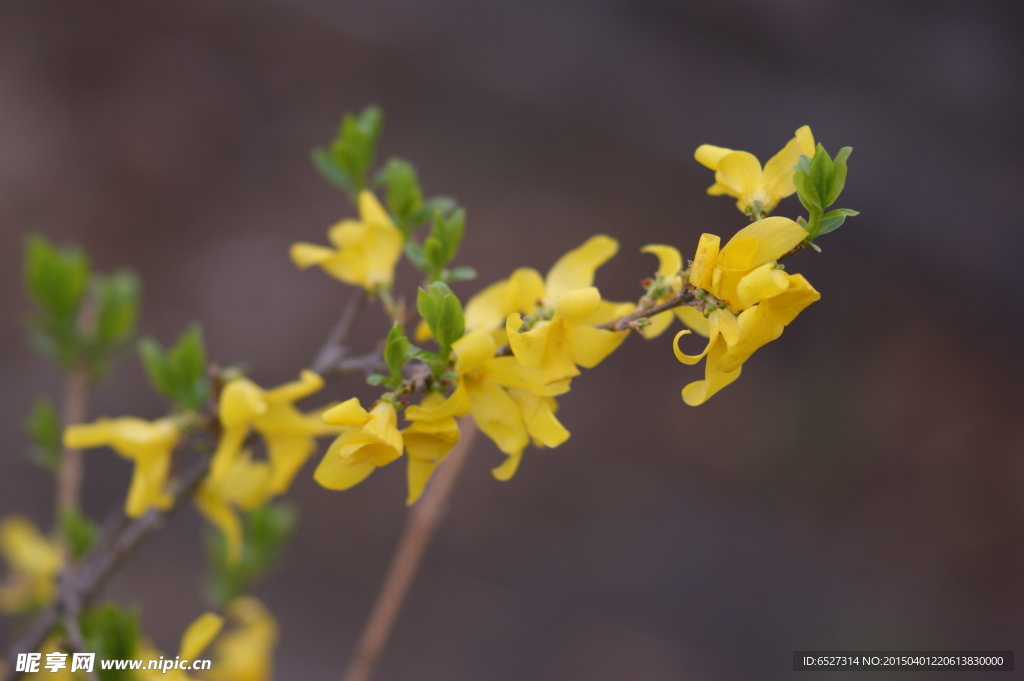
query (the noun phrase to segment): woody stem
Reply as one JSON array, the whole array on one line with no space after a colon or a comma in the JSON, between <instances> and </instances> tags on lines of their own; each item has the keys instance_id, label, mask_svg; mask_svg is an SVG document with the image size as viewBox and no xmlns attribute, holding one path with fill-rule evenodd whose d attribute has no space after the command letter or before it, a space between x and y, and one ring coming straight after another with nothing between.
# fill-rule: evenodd
<instances>
[{"instance_id":1,"label":"woody stem","mask_svg":"<svg viewBox=\"0 0 1024 681\"><path fill-rule=\"evenodd\" d=\"M426 550L443 515L458 475L464 463L477 431L475 424L471 419L465 419L460 423L461 439L438 468L423 497L410 512L404 529L391 560L388 571L354 651L352 660L342 681L369 681L379 658L385 647L413 580L419 569Z\"/></svg>"}]
</instances>

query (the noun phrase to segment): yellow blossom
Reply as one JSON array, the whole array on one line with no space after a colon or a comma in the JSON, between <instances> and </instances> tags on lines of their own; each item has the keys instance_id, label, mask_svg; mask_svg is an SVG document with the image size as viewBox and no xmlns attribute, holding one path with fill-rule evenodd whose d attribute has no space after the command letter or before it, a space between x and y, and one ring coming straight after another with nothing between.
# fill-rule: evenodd
<instances>
[{"instance_id":1,"label":"yellow blossom","mask_svg":"<svg viewBox=\"0 0 1024 681\"><path fill-rule=\"evenodd\" d=\"M719 236L705 233L701 236L690 272L689 283L711 293L726 304L732 312L738 313L745 307L739 296L737 289L741 280L755 269L780 257L791 250L808 235L795 221L782 217L770 217L755 222L738 231L721 249Z\"/></svg>"},{"instance_id":2,"label":"yellow blossom","mask_svg":"<svg viewBox=\"0 0 1024 681\"><path fill-rule=\"evenodd\" d=\"M621 344L629 332L594 328L621 315L603 305L598 290L592 286L566 292L559 297L550 320L537 320L529 330L523 331L524 320L518 313L510 314L506 322L506 330L510 346L515 356L524 366L540 370L543 382L548 384L580 375L576 365L591 368L597 365ZM632 305L620 307L623 315L632 309Z\"/></svg>"},{"instance_id":3,"label":"yellow blossom","mask_svg":"<svg viewBox=\"0 0 1024 681\"><path fill-rule=\"evenodd\" d=\"M654 301L655 304L665 302L682 289L682 279L680 274L683 264L682 258L678 250L672 246L657 244L653 244L642 247L641 252L654 254L660 260L657 274L663 281L666 289L664 294ZM641 334L647 339L652 339L661 335L668 327L675 316L682 316L683 310L692 308L681 307L662 312L647 318L648 323L641 328Z\"/></svg>"},{"instance_id":4,"label":"yellow blossom","mask_svg":"<svg viewBox=\"0 0 1024 681\"><path fill-rule=\"evenodd\" d=\"M317 482L328 489L341 490L347 489L361 482L377 468L388 464L400 457L403 450L403 438L397 427L397 416L394 405L387 401L379 401L368 413L359 403L358 398L353 398L324 412L323 418L328 424L345 427L344 431L331 445L315 472L314 476Z\"/></svg>"},{"instance_id":5,"label":"yellow blossom","mask_svg":"<svg viewBox=\"0 0 1024 681\"><path fill-rule=\"evenodd\" d=\"M205 673L205 677L211 681L268 681L272 676L273 654L278 638L278 628L275 618L259 600L251 597L242 597L231 602L227 609L228 618L235 626L219 637L214 645L211 670Z\"/></svg>"},{"instance_id":6,"label":"yellow blossom","mask_svg":"<svg viewBox=\"0 0 1024 681\"><path fill-rule=\"evenodd\" d=\"M167 489L167 484L172 454L180 439L179 427L173 419L166 418L151 422L131 417L114 419L101 419L92 424L74 425L67 428L64 435L64 446L75 449L109 446L123 457L134 462L134 470L125 508L125 513L131 517L139 517L150 508L168 509L174 500Z\"/></svg>"},{"instance_id":7,"label":"yellow blossom","mask_svg":"<svg viewBox=\"0 0 1024 681\"><path fill-rule=\"evenodd\" d=\"M408 466L407 470L408 486L407 504L413 504L419 499L427 482L438 464L444 459L459 440L460 434L458 424L454 416L447 414L438 415L438 408L444 401L444 395L433 391L425 397L420 404L421 408L406 412L406 417L412 424L402 431L403 438L408 457Z\"/></svg>"},{"instance_id":8,"label":"yellow blossom","mask_svg":"<svg viewBox=\"0 0 1024 681\"><path fill-rule=\"evenodd\" d=\"M780 200L793 194L796 190L793 180L796 165L802 155L813 156L815 149L814 138L808 125L797 130L793 139L762 168L757 158L748 152L738 151L706 144L699 146L695 153L696 161L715 171L715 183L707 190L710 195L727 195L737 198L737 206L740 211L758 218L768 215L776 206Z\"/></svg>"},{"instance_id":9,"label":"yellow blossom","mask_svg":"<svg viewBox=\"0 0 1024 681\"><path fill-rule=\"evenodd\" d=\"M11 613L21 613L49 603L56 595L56 577L62 566L63 560L60 544L42 535L30 520L22 516L11 516L0 521L0 552L10 567L10 573L0 586L0 612Z\"/></svg>"},{"instance_id":10,"label":"yellow blossom","mask_svg":"<svg viewBox=\"0 0 1024 681\"><path fill-rule=\"evenodd\" d=\"M534 315L540 311L553 309L561 296L572 291L592 286L596 270L618 252L618 241L604 235L596 235L561 257L552 267L544 278L533 268L518 268L509 278L488 286L468 301L465 310L466 331L483 328L494 330L496 343L506 345L505 322L510 314ZM616 313L628 314L623 305L602 301L598 315L604 321L611 321Z\"/></svg>"},{"instance_id":11,"label":"yellow blossom","mask_svg":"<svg viewBox=\"0 0 1024 681\"><path fill-rule=\"evenodd\" d=\"M516 473L524 448L532 442L536 447L556 447L568 439L569 433L555 417L557 405L553 397L569 391L569 380L557 381L546 385L542 382L540 370L523 366L513 357L496 357L497 345L487 329L478 329L467 334L453 345L459 377L455 391L443 402L436 405L412 406L406 409L406 417L411 420L439 419L470 414L482 432L489 437L508 458L503 464L492 471L496 478L507 481Z\"/></svg>"},{"instance_id":12,"label":"yellow blossom","mask_svg":"<svg viewBox=\"0 0 1024 681\"><path fill-rule=\"evenodd\" d=\"M330 275L344 282L372 291L380 286L390 286L393 280L395 266L401 255L404 240L402 235L372 192L365 190L360 193L358 202L359 206L360 220L343 220L329 230L328 236L335 249L307 243L295 243L291 249L291 258L296 265L303 269L316 265L320 266Z\"/></svg>"},{"instance_id":13,"label":"yellow blossom","mask_svg":"<svg viewBox=\"0 0 1024 681\"><path fill-rule=\"evenodd\" d=\"M275 496L287 490L298 471L316 449L316 437L340 431L325 424L318 413L304 414L295 407L294 403L321 389L324 383L322 378L314 372L303 371L298 381L285 384L266 391L248 379L240 378L229 382L222 391L219 403L219 415L223 430L211 468L211 478L219 481L232 469L251 430L255 430L266 442L270 469L269 492Z\"/></svg>"},{"instance_id":14,"label":"yellow blossom","mask_svg":"<svg viewBox=\"0 0 1024 681\"><path fill-rule=\"evenodd\" d=\"M757 349L779 337L785 327L807 306L821 297L801 274L791 275L775 268L774 263L766 263L746 275L738 284L738 295L744 310L737 316L728 310L714 309L705 321L693 308L684 318L694 331L708 337L708 343L700 355L687 355L678 348L678 340L691 331L683 330L676 335L673 346L674 353L680 362L691 365L706 357L705 379L688 384L682 391L683 401L692 406L698 406L739 377L741 366Z\"/></svg>"},{"instance_id":15,"label":"yellow blossom","mask_svg":"<svg viewBox=\"0 0 1024 681\"><path fill-rule=\"evenodd\" d=\"M235 564L240 560L243 546L243 527L235 509L248 511L256 508L275 495L272 488L273 478L271 464L267 461L254 461L250 452L246 449L232 463L230 468L221 476L207 476L197 490L194 501L201 513L223 533L226 542L228 562Z\"/></svg>"},{"instance_id":16,"label":"yellow blossom","mask_svg":"<svg viewBox=\"0 0 1024 681\"><path fill-rule=\"evenodd\" d=\"M200 657L218 635L224 624L224 618L208 611L191 623L184 633L180 644L178 656L182 664L192 664L198 659L205 659ZM198 681L182 669L169 669L165 672L161 669L145 671L140 675L140 681ZM139 659L146 660L148 667L148 660L158 660L163 657L149 642L140 643Z\"/></svg>"}]
</instances>

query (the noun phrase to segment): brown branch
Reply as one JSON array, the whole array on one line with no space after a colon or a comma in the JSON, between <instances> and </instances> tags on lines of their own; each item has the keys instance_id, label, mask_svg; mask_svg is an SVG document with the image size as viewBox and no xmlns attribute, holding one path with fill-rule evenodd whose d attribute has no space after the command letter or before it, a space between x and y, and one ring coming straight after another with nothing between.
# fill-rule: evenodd
<instances>
[{"instance_id":1,"label":"brown branch","mask_svg":"<svg viewBox=\"0 0 1024 681\"><path fill-rule=\"evenodd\" d=\"M368 300L368 295L365 290L360 289L351 295L342 311L341 315L329 334L327 339L310 365L312 371L321 375L327 372L343 357L345 352L344 345Z\"/></svg>"},{"instance_id":2,"label":"brown branch","mask_svg":"<svg viewBox=\"0 0 1024 681\"><path fill-rule=\"evenodd\" d=\"M82 451L78 449L64 448L56 474L56 502L57 518L64 509L78 511L80 504L81 485L83 474ZM62 409L62 419L65 427L85 422L88 397L89 379L87 366L80 364L73 368L66 378Z\"/></svg>"},{"instance_id":3,"label":"brown branch","mask_svg":"<svg viewBox=\"0 0 1024 681\"><path fill-rule=\"evenodd\" d=\"M352 660L344 676L344 681L368 681L385 646L412 582L418 572L425 552L442 517L456 480L477 432L475 424L470 418L461 422L461 439L437 470L423 497L410 512L403 532L391 561L385 580L378 594L354 652Z\"/></svg>"},{"instance_id":4,"label":"brown branch","mask_svg":"<svg viewBox=\"0 0 1024 681\"><path fill-rule=\"evenodd\" d=\"M595 328L617 331L629 330L638 321L671 309L692 303L696 300L693 287L687 283L680 291L664 302L651 306L642 307L630 314L609 322L595 326Z\"/></svg>"},{"instance_id":5,"label":"brown branch","mask_svg":"<svg viewBox=\"0 0 1024 681\"><path fill-rule=\"evenodd\" d=\"M59 590L56 600L34 621L30 627L9 649L7 659L14 662L19 654L35 652L58 623L72 619L95 599L108 580L147 538L162 527L171 516L192 496L209 469L210 460L205 457L183 476L170 508L164 511L152 509L142 516L130 522L121 522L117 531L82 563L65 567L59 578ZM13 664L6 669L2 681L13 681L21 676Z\"/></svg>"}]
</instances>

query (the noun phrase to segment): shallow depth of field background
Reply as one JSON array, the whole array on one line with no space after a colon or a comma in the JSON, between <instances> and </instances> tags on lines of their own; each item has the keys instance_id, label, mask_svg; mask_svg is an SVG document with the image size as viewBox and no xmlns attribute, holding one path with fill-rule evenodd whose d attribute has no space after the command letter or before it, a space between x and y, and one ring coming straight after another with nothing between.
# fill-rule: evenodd
<instances>
[{"instance_id":1,"label":"shallow depth of field background","mask_svg":"<svg viewBox=\"0 0 1024 681\"><path fill-rule=\"evenodd\" d=\"M291 241L324 241L326 227L354 210L311 169L308 150L331 139L341 114L378 102L387 116L381 152L414 160L427 193L454 195L470 217L460 262L477 266L482 279L456 288L465 297L523 264L546 270L561 253L600 231L620 239L621 254L598 273L598 285L612 299L635 299L655 260L637 252L644 243L670 243L690 256L703 230L728 236L745 223L730 200L703 195L713 176L691 158L703 141L749 150L765 160L807 122L829 150L854 146L843 204L864 213L786 265L808 277L824 297L744 367L742 379L696 410L681 403L679 389L703 373L673 360L669 336L647 344L634 337L604 365L577 378L559 413L573 437L559 450L528 450L513 482L496 483L487 472L503 458L489 441L479 441L379 670L379 679L517 680L752 680L789 678L793 649L1024 650L1024 431L1020 385L1023 158L1021 21L977 3L703 2L346 2L107 2L13 0L0 9L0 515L20 511L50 522L52 483L26 460L22 424L32 397L60 394L59 376L24 347L23 321L29 309L20 276L21 236L30 230L87 248L98 271L135 267L146 289L140 331L168 343L194 319L202 322L212 360L246 363L262 386L288 381L311 359L350 291L318 271L297 272L286 255ZM313 484L311 462L290 495L303 517L281 570L257 589L282 623L278 680L338 678L405 518L404 462L382 470L348 493L331 493ZM174 650L183 627L202 611L200 518L189 508L135 558L108 591L120 603L142 600L144 628L164 650ZM164 409L132 356L94 394L89 414L160 416ZM122 504L130 466L107 450L87 453L86 509L102 517ZM386 326L380 313L368 315L354 346L367 350ZM373 395L357 378L331 388L330 398ZM795 196L776 213L796 216ZM931 672L931 680L975 677ZM403 266L406 295L415 280Z\"/></svg>"}]
</instances>

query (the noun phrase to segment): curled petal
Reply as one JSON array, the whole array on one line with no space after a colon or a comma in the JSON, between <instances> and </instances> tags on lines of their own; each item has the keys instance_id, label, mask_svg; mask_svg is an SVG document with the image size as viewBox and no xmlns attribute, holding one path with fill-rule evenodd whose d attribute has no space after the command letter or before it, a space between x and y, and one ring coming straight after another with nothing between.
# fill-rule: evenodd
<instances>
[{"instance_id":1,"label":"curled petal","mask_svg":"<svg viewBox=\"0 0 1024 681\"><path fill-rule=\"evenodd\" d=\"M179 657L192 660L198 658L219 633L224 623L224 619L213 613L205 613L195 620L188 628L182 638Z\"/></svg>"}]
</instances>

